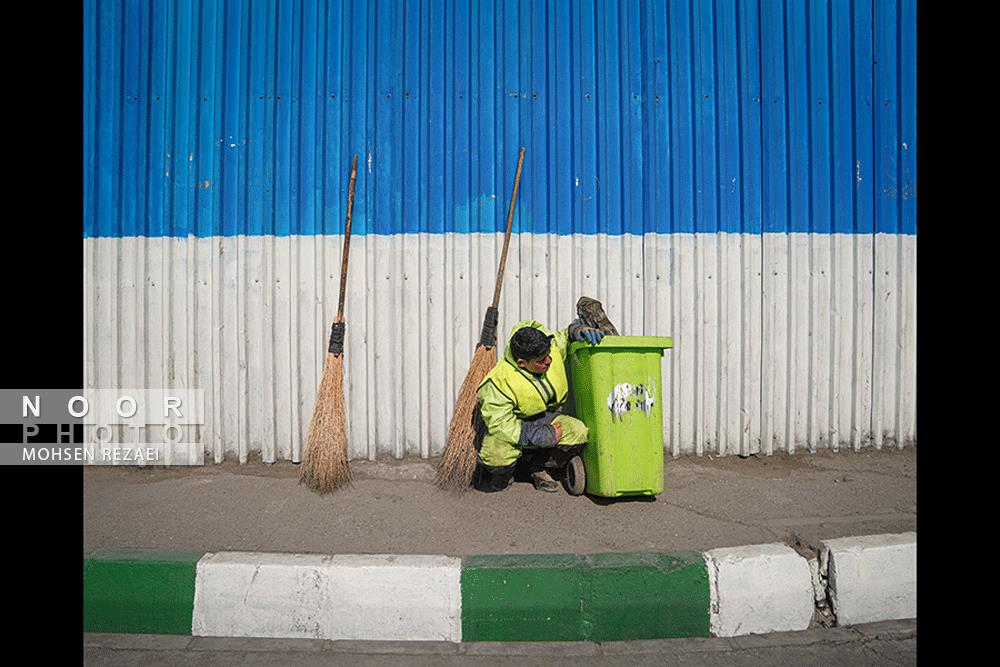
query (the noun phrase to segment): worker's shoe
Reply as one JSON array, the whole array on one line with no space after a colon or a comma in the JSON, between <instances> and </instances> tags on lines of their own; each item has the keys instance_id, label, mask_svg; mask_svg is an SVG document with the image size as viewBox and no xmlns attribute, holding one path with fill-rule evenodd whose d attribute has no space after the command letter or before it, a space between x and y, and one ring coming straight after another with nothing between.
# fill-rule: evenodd
<instances>
[{"instance_id":1,"label":"worker's shoe","mask_svg":"<svg viewBox=\"0 0 1000 667\"><path fill-rule=\"evenodd\" d=\"M505 490L513 483L513 479L515 464L501 467L494 467L481 465L479 477L475 486L479 490L485 492L500 492Z\"/></svg>"},{"instance_id":2,"label":"worker's shoe","mask_svg":"<svg viewBox=\"0 0 1000 667\"><path fill-rule=\"evenodd\" d=\"M558 483L550 476L548 472L544 470L542 470L531 473L531 480L536 490L541 490L547 492L557 492L559 488Z\"/></svg>"}]
</instances>

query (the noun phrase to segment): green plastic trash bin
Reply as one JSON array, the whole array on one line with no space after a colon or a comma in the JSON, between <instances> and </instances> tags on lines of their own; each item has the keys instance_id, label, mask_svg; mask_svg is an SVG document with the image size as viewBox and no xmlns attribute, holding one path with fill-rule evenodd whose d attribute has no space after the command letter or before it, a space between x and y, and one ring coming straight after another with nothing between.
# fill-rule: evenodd
<instances>
[{"instance_id":1,"label":"green plastic trash bin","mask_svg":"<svg viewBox=\"0 0 1000 667\"><path fill-rule=\"evenodd\" d=\"M597 346L573 342L568 349L576 414L589 428L588 443L581 452L585 473L585 492L593 495L607 497L634 496L653 496L662 492L664 450L662 424L663 392L661 386L661 362L664 349L672 348L672 338L647 336L606 336Z\"/></svg>"}]
</instances>

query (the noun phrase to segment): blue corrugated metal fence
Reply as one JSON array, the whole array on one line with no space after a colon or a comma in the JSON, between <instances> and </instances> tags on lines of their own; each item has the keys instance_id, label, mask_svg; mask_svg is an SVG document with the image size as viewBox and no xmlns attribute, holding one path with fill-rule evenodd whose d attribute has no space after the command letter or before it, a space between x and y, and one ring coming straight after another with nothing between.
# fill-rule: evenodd
<instances>
[{"instance_id":1,"label":"blue corrugated metal fence","mask_svg":"<svg viewBox=\"0 0 1000 667\"><path fill-rule=\"evenodd\" d=\"M350 156L357 151L360 165L353 231L359 233L502 231L519 146L528 148L514 231L562 234L708 232L916 233L915 0L724 0L532 2L415 0L187 1L85 0L84 60L84 235L89 237L329 234L341 231Z\"/></svg>"}]
</instances>

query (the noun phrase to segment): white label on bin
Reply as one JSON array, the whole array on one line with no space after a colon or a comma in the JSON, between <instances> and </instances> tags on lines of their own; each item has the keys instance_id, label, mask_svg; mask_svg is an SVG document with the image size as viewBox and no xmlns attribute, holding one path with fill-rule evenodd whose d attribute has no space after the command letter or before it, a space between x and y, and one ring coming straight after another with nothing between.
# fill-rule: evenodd
<instances>
[{"instance_id":1,"label":"white label on bin","mask_svg":"<svg viewBox=\"0 0 1000 667\"><path fill-rule=\"evenodd\" d=\"M654 397L652 391L647 386L642 384L620 383L613 388L608 397L607 401L608 407L612 414L612 419L620 421L624 419L625 414L632 411L642 411L649 417L654 403Z\"/></svg>"}]
</instances>

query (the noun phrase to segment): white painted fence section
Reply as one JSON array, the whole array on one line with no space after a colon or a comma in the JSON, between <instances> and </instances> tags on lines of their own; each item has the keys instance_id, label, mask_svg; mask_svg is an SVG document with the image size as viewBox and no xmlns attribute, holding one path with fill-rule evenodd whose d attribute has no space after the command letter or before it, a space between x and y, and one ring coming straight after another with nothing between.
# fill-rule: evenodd
<instances>
[{"instance_id":1,"label":"white painted fence section","mask_svg":"<svg viewBox=\"0 0 1000 667\"><path fill-rule=\"evenodd\" d=\"M821 545L821 568L826 570L831 601L838 625L850 625L888 620L915 618L917 614L917 538L915 532L840 538L823 541Z\"/></svg>"},{"instance_id":2,"label":"white painted fence section","mask_svg":"<svg viewBox=\"0 0 1000 667\"><path fill-rule=\"evenodd\" d=\"M197 563L192 635L199 636L266 637L367 640L410 640L461 641L461 559L434 555L315 555L237 552L208 553Z\"/></svg>"},{"instance_id":3,"label":"white painted fence section","mask_svg":"<svg viewBox=\"0 0 1000 667\"><path fill-rule=\"evenodd\" d=\"M808 628L815 608L813 583L808 561L785 544L765 544L716 549L705 552L709 581L711 605L710 616L710 630L712 635L725 637L770 632L804 630Z\"/></svg>"},{"instance_id":4,"label":"white painted fence section","mask_svg":"<svg viewBox=\"0 0 1000 667\"><path fill-rule=\"evenodd\" d=\"M578 296L599 298L622 334L673 336L674 348L664 353L664 443L672 454L745 454L785 451L915 445L916 438L916 240L915 236L814 234L674 234L566 236L522 234L512 237L499 311L502 342L515 321L532 317L560 329L571 321ZM208 462L227 458L300 461L338 296L341 236L84 239L85 386L206 389L207 423L184 436L204 443ZM413 234L352 237L346 306L345 388L350 457L374 460L378 455L430 457L440 455L457 391L466 372L493 289L502 234Z\"/></svg>"}]
</instances>

